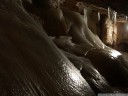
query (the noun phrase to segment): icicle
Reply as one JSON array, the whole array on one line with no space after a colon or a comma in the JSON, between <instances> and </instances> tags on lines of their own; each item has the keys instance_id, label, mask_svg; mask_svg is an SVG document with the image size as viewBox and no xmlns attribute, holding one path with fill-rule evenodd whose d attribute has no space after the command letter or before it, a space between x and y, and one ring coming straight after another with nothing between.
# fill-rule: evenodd
<instances>
[{"instance_id":1,"label":"icicle","mask_svg":"<svg viewBox=\"0 0 128 96\"><path fill-rule=\"evenodd\" d=\"M114 25L117 21L117 12L114 11L114 15L113 13L114 17L113 20L114 18Z\"/></svg>"},{"instance_id":2,"label":"icicle","mask_svg":"<svg viewBox=\"0 0 128 96\"><path fill-rule=\"evenodd\" d=\"M108 19L110 19L110 8L108 6Z\"/></svg>"},{"instance_id":3,"label":"icicle","mask_svg":"<svg viewBox=\"0 0 128 96\"><path fill-rule=\"evenodd\" d=\"M84 18L86 15L87 11L88 10L84 8Z\"/></svg>"},{"instance_id":4,"label":"icicle","mask_svg":"<svg viewBox=\"0 0 128 96\"><path fill-rule=\"evenodd\" d=\"M88 25L87 22L87 10L88 9L84 8L84 21L86 25Z\"/></svg>"},{"instance_id":5,"label":"icicle","mask_svg":"<svg viewBox=\"0 0 128 96\"><path fill-rule=\"evenodd\" d=\"M100 12L98 12L98 21L100 21Z\"/></svg>"},{"instance_id":6,"label":"icicle","mask_svg":"<svg viewBox=\"0 0 128 96\"><path fill-rule=\"evenodd\" d=\"M110 15L111 15L110 19L111 19L114 25L116 22L117 16L117 12L116 12L112 10L111 11Z\"/></svg>"},{"instance_id":7,"label":"icicle","mask_svg":"<svg viewBox=\"0 0 128 96\"><path fill-rule=\"evenodd\" d=\"M128 17L127 16L125 17L126 21L128 21Z\"/></svg>"}]
</instances>

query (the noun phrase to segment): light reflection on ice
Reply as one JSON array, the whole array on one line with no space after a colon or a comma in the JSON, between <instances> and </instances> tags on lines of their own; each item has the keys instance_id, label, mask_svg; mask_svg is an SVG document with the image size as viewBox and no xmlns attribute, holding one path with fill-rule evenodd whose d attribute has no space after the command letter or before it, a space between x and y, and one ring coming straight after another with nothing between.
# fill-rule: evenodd
<instances>
[{"instance_id":1,"label":"light reflection on ice","mask_svg":"<svg viewBox=\"0 0 128 96\"><path fill-rule=\"evenodd\" d=\"M75 73L73 71L71 74L70 72L71 79L72 77L74 81L79 82L80 80L79 76Z\"/></svg>"},{"instance_id":2,"label":"light reflection on ice","mask_svg":"<svg viewBox=\"0 0 128 96\"><path fill-rule=\"evenodd\" d=\"M110 54L114 57L116 58L121 55L121 53L117 51L113 50L112 50Z\"/></svg>"}]
</instances>

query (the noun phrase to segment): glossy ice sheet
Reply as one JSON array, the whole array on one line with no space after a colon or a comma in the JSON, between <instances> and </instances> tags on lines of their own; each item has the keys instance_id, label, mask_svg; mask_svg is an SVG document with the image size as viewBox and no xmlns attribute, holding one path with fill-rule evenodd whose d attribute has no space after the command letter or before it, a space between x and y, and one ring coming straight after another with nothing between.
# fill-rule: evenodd
<instances>
[{"instance_id":1,"label":"glossy ice sheet","mask_svg":"<svg viewBox=\"0 0 128 96\"><path fill-rule=\"evenodd\" d=\"M94 91L94 92L99 93L103 92L105 93L109 93L118 92L112 88L108 83L105 78L101 75L100 74L96 68L94 67L93 66L90 61L91 60L86 59L82 57L79 57L67 52L63 51L64 53L75 66L75 67L79 69L82 75L87 81Z\"/></svg>"},{"instance_id":2,"label":"glossy ice sheet","mask_svg":"<svg viewBox=\"0 0 128 96\"><path fill-rule=\"evenodd\" d=\"M0 3L0 95L3 96L93 96L94 94L87 82L84 80L79 72L67 58L61 53L44 32L41 26L29 16L27 12L13 0L1 0Z\"/></svg>"}]
</instances>

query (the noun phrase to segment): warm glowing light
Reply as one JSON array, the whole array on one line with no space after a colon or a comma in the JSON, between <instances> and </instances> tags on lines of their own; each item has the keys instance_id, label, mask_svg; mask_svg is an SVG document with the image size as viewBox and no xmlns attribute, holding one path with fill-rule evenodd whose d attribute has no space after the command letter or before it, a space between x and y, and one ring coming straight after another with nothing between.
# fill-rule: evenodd
<instances>
[{"instance_id":1,"label":"warm glowing light","mask_svg":"<svg viewBox=\"0 0 128 96\"><path fill-rule=\"evenodd\" d=\"M112 49L111 54L112 56L116 58L122 54L117 51L113 50Z\"/></svg>"}]
</instances>

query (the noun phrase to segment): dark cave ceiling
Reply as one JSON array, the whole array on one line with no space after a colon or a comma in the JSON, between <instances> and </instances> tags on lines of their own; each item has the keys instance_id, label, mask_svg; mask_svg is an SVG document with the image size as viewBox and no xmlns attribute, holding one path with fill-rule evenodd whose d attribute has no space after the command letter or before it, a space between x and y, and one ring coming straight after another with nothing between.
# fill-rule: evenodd
<instances>
[{"instance_id":1,"label":"dark cave ceiling","mask_svg":"<svg viewBox=\"0 0 128 96\"><path fill-rule=\"evenodd\" d=\"M81 0L81 1L89 3L102 7L107 8L108 6L119 13L123 14L128 15L128 0Z\"/></svg>"}]
</instances>

